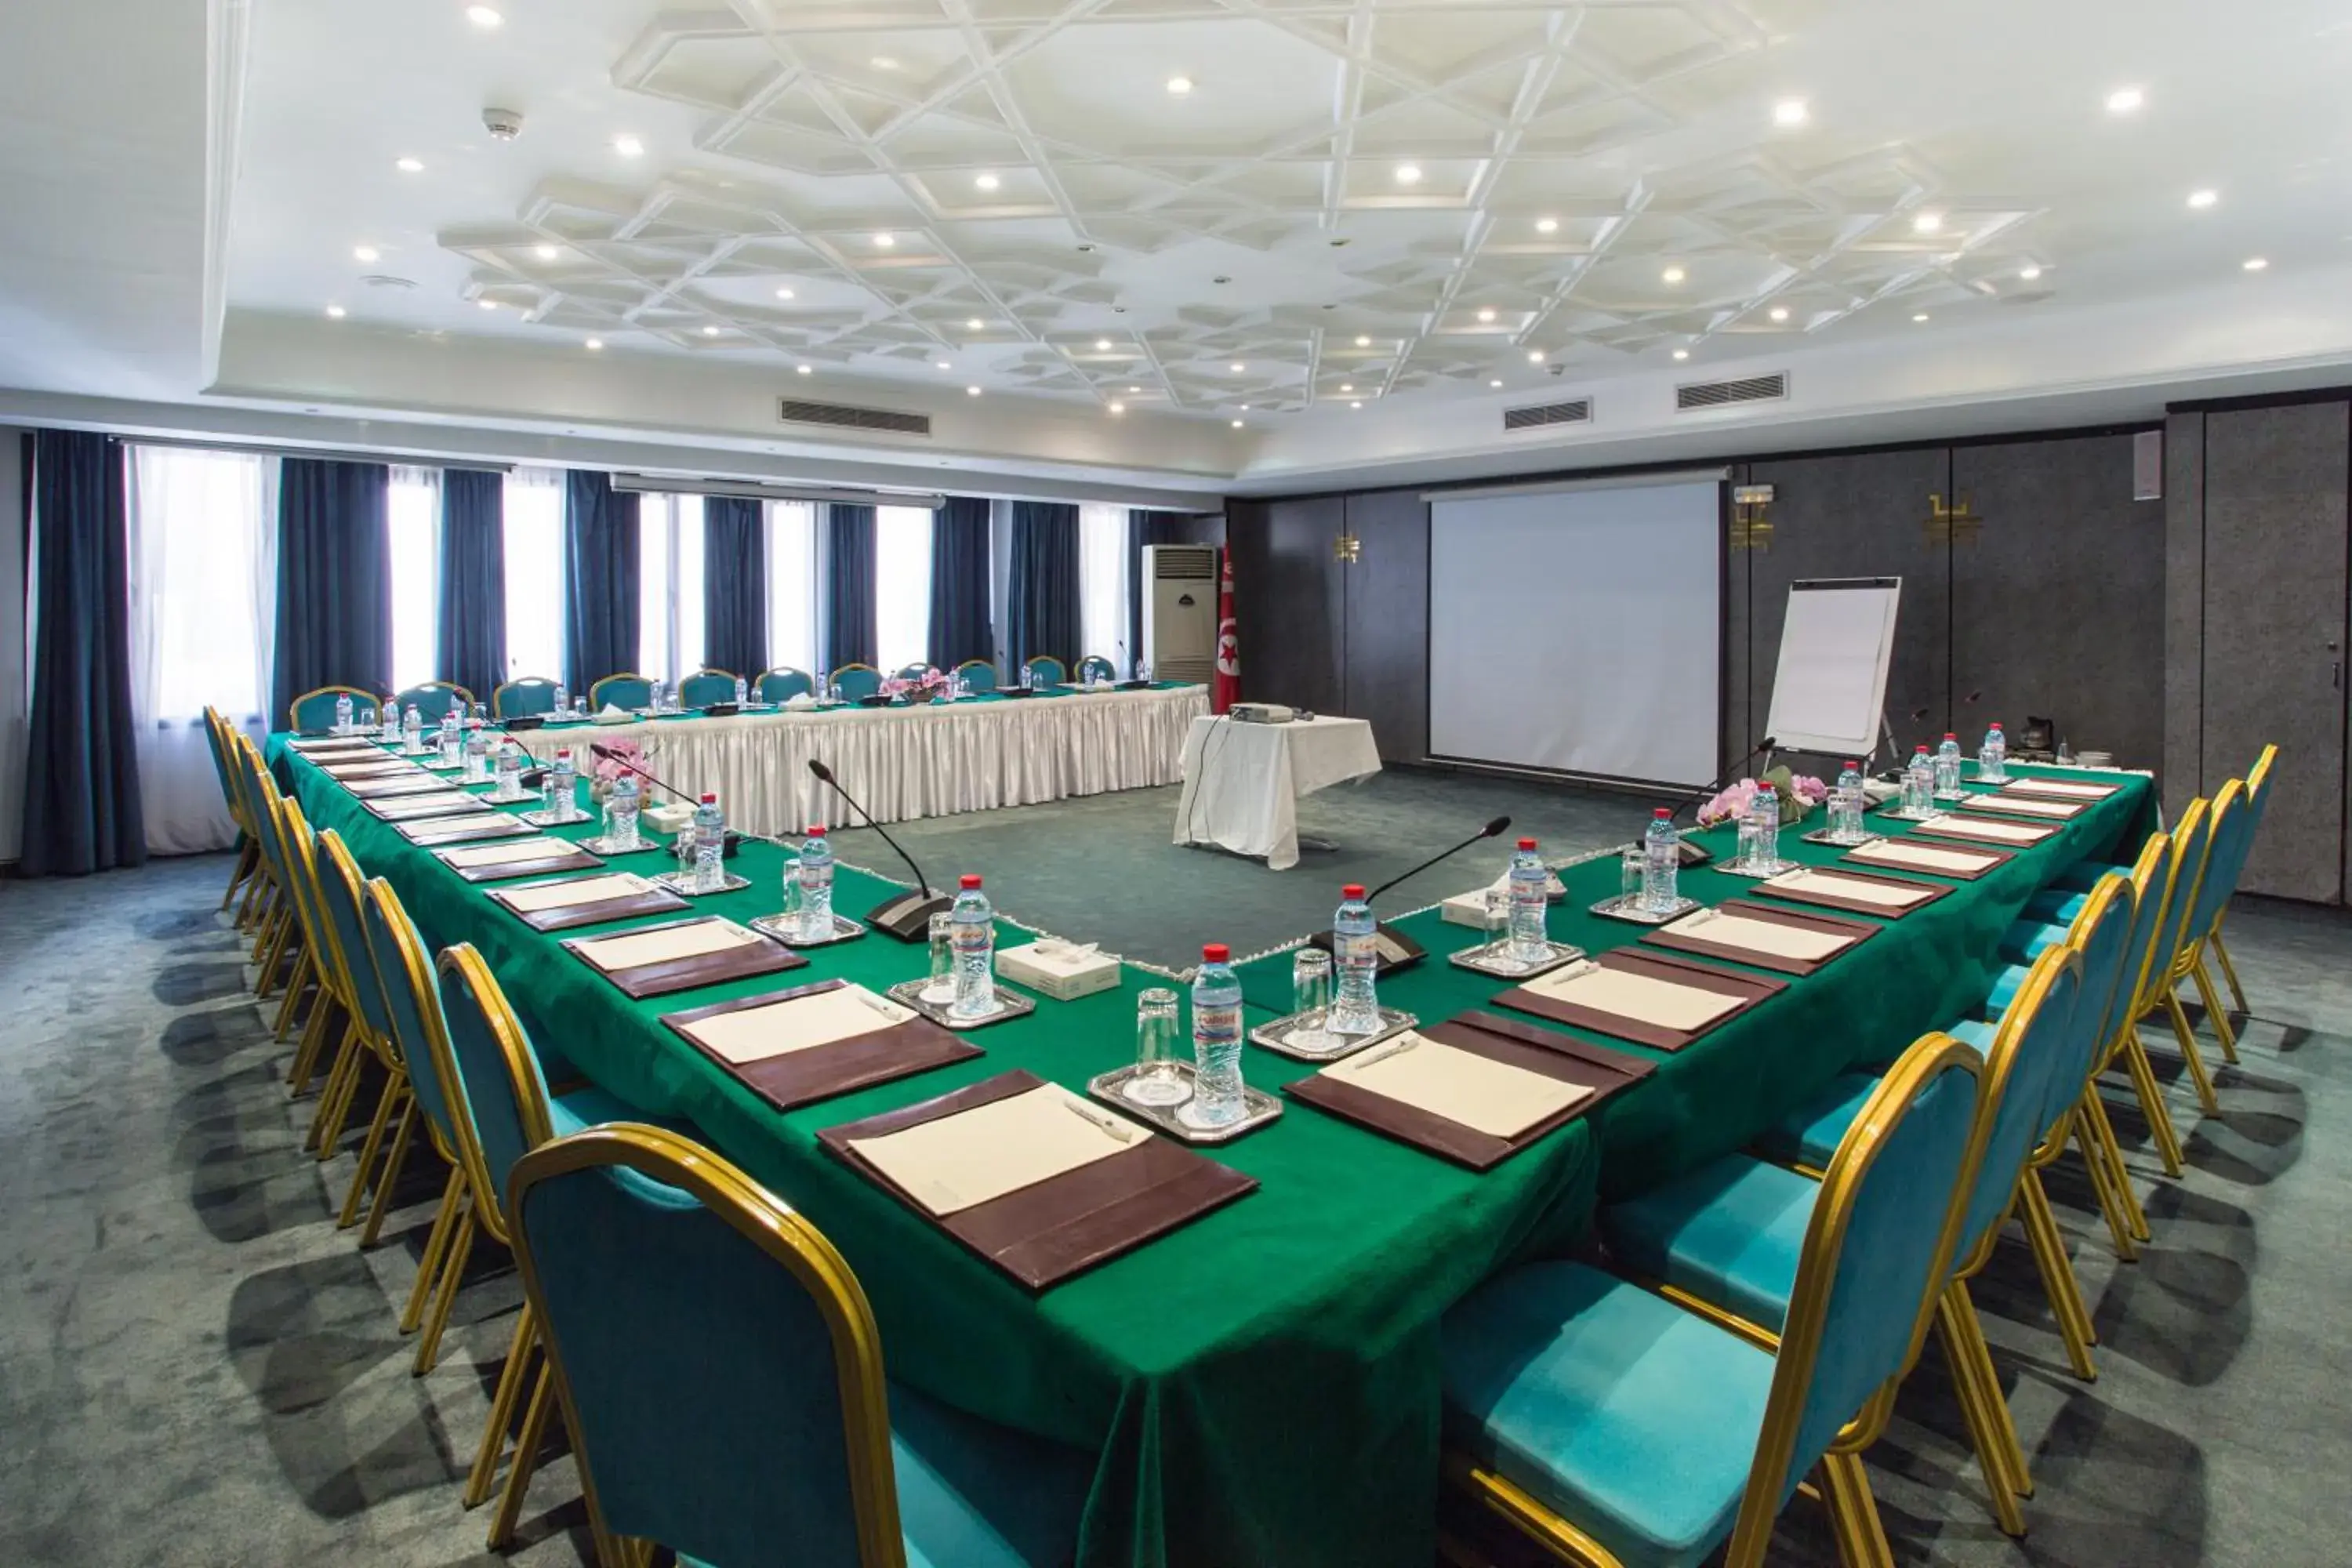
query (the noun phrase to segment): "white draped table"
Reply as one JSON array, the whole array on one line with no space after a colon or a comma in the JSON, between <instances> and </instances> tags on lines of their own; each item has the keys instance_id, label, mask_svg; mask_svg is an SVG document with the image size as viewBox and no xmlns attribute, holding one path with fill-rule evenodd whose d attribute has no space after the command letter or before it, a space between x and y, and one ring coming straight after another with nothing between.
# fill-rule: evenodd
<instances>
[{"instance_id":1,"label":"white draped table","mask_svg":"<svg viewBox=\"0 0 2352 1568\"><path fill-rule=\"evenodd\" d=\"M1298 862L1296 801L1336 784L1370 777L1381 772L1381 761L1368 721L1327 716L1279 725L1236 722L1223 716L1194 718L1183 746L1184 787L1179 802L1173 841L1176 845L1210 844L1246 856L1265 856L1269 869L1287 869Z\"/></svg>"},{"instance_id":2,"label":"white draped table","mask_svg":"<svg viewBox=\"0 0 2352 1568\"><path fill-rule=\"evenodd\" d=\"M838 795L807 772L809 760L821 760L879 821L894 822L1177 783L1187 727L1207 706L1206 688L1195 684L1168 689L1095 692L899 708L848 708L550 727L513 737L539 762L569 746L583 776L592 771L591 742L631 742L646 749L647 769L686 793L717 792L731 824L756 833L784 836L814 825L844 826L856 820Z\"/></svg>"}]
</instances>

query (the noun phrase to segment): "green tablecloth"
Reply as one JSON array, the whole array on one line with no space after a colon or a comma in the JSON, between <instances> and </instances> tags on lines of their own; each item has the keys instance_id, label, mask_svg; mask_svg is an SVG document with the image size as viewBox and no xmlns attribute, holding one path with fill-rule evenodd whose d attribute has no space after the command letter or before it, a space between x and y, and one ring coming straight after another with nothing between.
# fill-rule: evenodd
<instances>
[{"instance_id":1,"label":"green tablecloth","mask_svg":"<svg viewBox=\"0 0 2352 1568\"><path fill-rule=\"evenodd\" d=\"M824 1228L856 1270L877 1315L890 1374L973 1414L1070 1442L1099 1455L1080 1541L1085 1564L1424 1565L1433 1557L1438 1430L1436 1321L1445 1308L1507 1262L1570 1247L1588 1221L1598 1181L1628 1192L1733 1147L1848 1065L1889 1059L1922 1029L1959 1016L1984 996L1998 936L2030 894L2084 855L2113 856L2153 809L2144 778L1992 876L1962 889L1664 1065L1643 1088L1480 1176L1299 1107L1213 1156L1258 1179L1256 1194L1044 1295L1031 1295L818 1149L817 1130L950 1090L1017 1065L1073 1088L1131 1058L1134 993L1163 980L1129 968L1120 987L978 1033L984 1058L789 1113L778 1113L655 1023L660 1015L783 984L836 975L879 986L924 973L926 952L877 937L814 952L809 970L636 1004L360 807L347 792L273 740L272 761L317 827L339 829L363 868L394 882L433 946L468 940L479 947L546 1048L648 1113L690 1118L709 1142ZM1473 936L1428 912L1406 919L1433 961L1391 981L1383 998L1432 1019L1482 1003L1501 985L1441 961ZM1580 912L1616 884L1614 860L1571 868L1553 935L1599 951L1640 932ZM777 908L782 852L748 842L734 865L754 886L697 906L740 920ZM1287 957L1244 966L1245 989L1260 1010L1287 1011ZM1255 1048L1244 1054L1249 1081L1273 1089L1305 1069ZM835 898L856 913L889 884L845 867ZM1747 889L1743 880L1701 870L1685 885L1708 902ZM631 856L615 866L657 869L662 859ZM1800 859L1832 858L1795 844Z\"/></svg>"}]
</instances>

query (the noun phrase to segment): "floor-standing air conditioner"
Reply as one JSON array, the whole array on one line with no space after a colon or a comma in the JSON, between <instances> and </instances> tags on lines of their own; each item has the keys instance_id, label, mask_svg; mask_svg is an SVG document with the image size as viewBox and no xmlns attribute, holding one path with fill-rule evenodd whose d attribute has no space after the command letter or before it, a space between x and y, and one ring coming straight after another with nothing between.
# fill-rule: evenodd
<instances>
[{"instance_id":1,"label":"floor-standing air conditioner","mask_svg":"<svg viewBox=\"0 0 2352 1568\"><path fill-rule=\"evenodd\" d=\"M1217 550L1207 545L1170 544L1143 546L1141 564L1146 588L1142 600L1142 647L1154 677L1160 679L1207 684L1213 674L1217 626Z\"/></svg>"}]
</instances>

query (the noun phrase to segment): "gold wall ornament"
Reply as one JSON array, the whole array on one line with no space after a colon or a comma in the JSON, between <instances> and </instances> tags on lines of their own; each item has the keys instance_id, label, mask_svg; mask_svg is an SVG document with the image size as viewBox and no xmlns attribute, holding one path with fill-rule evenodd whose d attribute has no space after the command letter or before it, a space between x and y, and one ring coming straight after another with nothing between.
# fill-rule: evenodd
<instances>
[{"instance_id":1,"label":"gold wall ornament","mask_svg":"<svg viewBox=\"0 0 2352 1568\"><path fill-rule=\"evenodd\" d=\"M1359 561L1360 553L1360 538L1344 531L1333 539L1333 559L1340 564L1351 564Z\"/></svg>"},{"instance_id":2,"label":"gold wall ornament","mask_svg":"<svg viewBox=\"0 0 2352 1568\"><path fill-rule=\"evenodd\" d=\"M1983 520L1972 510L1971 500L1966 493L1957 493L1957 504L1948 505L1942 493L1930 493L1930 515L1924 521L1923 528L1927 542L1958 545L1974 542Z\"/></svg>"},{"instance_id":3,"label":"gold wall ornament","mask_svg":"<svg viewBox=\"0 0 2352 1568\"><path fill-rule=\"evenodd\" d=\"M1769 507L1775 498L1774 487L1768 485L1737 485L1732 491L1733 509L1729 532L1729 547L1734 550L1753 549L1769 552L1775 529L1768 515Z\"/></svg>"}]
</instances>

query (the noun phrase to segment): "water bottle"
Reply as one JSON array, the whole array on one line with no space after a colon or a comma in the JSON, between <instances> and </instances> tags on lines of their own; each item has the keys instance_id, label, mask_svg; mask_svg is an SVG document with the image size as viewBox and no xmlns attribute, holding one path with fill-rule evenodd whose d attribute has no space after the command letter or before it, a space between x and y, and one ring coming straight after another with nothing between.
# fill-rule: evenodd
<instances>
[{"instance_id":1,"label":"water bottle","mask_svg":"<svg viewBox=\"0 0 2352 1568\"><path fill-rule=\"evenodd\" d=\"M951 908L955 964L955 995L950 1010L958 1018L976 1019L989 1016L997 1010L993 965L993 909L982 890L982 878L975 874L964 874L961 879L959 893Z\"/></svg>"},{"instance_id":2,"label":"water bottle","mask_svg":"<svg viewBox=\"0 0 2352 1568\"><path fill-rule=\"evenodd\" d=\"M1859 761L1847 761L1838 778L1836 795L1832 803L1832 836L1841 843L1858 843L1864 837L1864 817L1866 792Z\"/></svg>"},{"instance_id":3,"label":"water bottle","mask_svg":"<svg viewBox=\"0 0 2352 1568\"><path fill-rule=\"evenodd\" d=\"M1550 953L1547 927L1549 875L1538 852L1538 841L1531 837L1521 837L1510 863L1508 881L1509 900L1508 956L1516 963L1529 964L1540 962Z\"/></svg>"},{"instance_id":4,"label":"water bottle","mask_svg":"<svg viewBox=\"0 0 2352 1568\"><path fill-rule=\"evenodd\" d=\"M1962 754L1955 734L1948 732L1943 737L1934 760L1934 793L1938 799L1953 799L1961 796Z\"/></svg>"},{"instance_id":5,"label":"water bottle","mask_svg":"<svg viewBox=\"0 0 2352 1568\"><path fill-rule=\"evenodd\" d=\"M1925 744L1919 744L1906 767L1903 781L1902 810L1906 816L1922 818L1935 814L1934 797L1936 787L1935 768Z\"/></svg>"},{"instance_id":6,"label":"water bottle","mask_svg":"<svg viewBox=\"0 0 2352 1568\"><path fill-rule=\"evenodd\" d=\"M568 688L560 681L554 688L552 709L553 715L560 718L568 715L572 707Z\"/></svg>"},{"instance_id":7,"label":"water bottle","mask_svg":"<svg viewBox=\"0 0 2352 1568\"><path fill-rule=\"evenodd\" d=\"M421 755L425 750L422 738L423 723L421 713L417 706L413 703L408 705L403 717L403 752L409 755Z\"/></svg>"},{"instance_id":8,"label":"water bottle","mask_svg":"<svg viewBox=\"0 0 2352 1568\"><path fill-rule=\"evenodd\" d=\"M812 699L822 704L835 696L829 679L829 671L821 667L815 673L811 691Z\"/></svg>"},{"instance_id":9,"label":"water bottle","mask_svg":"<svg viewBox=\"0 0 2352 1568\"><path fill-rule=\"evenodd\" d=\"M739 677L734 680L734 701L739 708L748 705L750 700L749 683L744 678Z\"/></svg>"},{"instance_id":10,"label":"water bottle","mask_svg":"<svg viewBox=\"0 0 2352 1568\"><path fill-rule=\"evenodd\" d=\"M576 814L576 769L571 749L559 749L543 782L542 813L552 822L572 821Z\"/></svg>"},{"instance_id":11,"label":"water bottle","mask_svg":"<svg viewBox=\"0 0 2352 1568\"><path fill-rule=\"evenodd\" d=\"M347 693L338 694L335 706L335 733L340 734L349 734L352 729L354 707L352 697Z\"/></svg>"},{"instance_id":12,"label":"water bottle","mask_svg":"<svg viewBox=\"0 0 2352 1568\"><path fill-rule=\"evenodd\" d=\"M439 730L438 747L441 762L453 764L458 762L462 752L463 741L460 719L454 705L446 710Z\"/></svg>"},{"instance_id":13,"label":"water bottle","mask_svg":"<svg viewBox=\"0 0 2352 1568\"><path fill-rule=\"evenodd\" d=\"M1243 1038L1241 986L1230 962L1230 949L1223 943L1204 945L1202 963L1192 986L1192 1035L1195 1068L1193 1097L1180 1111L1181 1120L1200 1127L1227 1126L1245 1115L1245 1100L1240 1064Z\"/></svg>"},{"instance_id":14,"label":"water bottle","mask_svg":"<svg viewBox=\"0 0 2352 1568\"><path fill-rule=\"evenodd\" d=\"M1343 888L1342 900L1334 919L1332 942L1335 974L1335 998L1328 1026L1334 1034L1364 1035L1377 1032L1381 1027L1376 992L1376 922L1361 885L1350 884Z\"/></svg>"},{"instance_id":15,"label":"water bottle","mask_svg":"<svg viewBox=\"0 0 2352 1568\"><path fill-rule=\"evenodd\" d=\"M1664 914L1673 910L1678 900L1677 886L1680 840L1668 808L1657 807L1644 835L1641 907L1646 913Z\"/></svg>"},{"instance_id":16,"label":"water bottle","mask_svg":"<svg viewBox=\"0 0 2352 1568\"><path fill-rule=\"evenodd\" d=\"M1990 727L1979 756L1979 778L1980 782L2005 783L2006 741L2000 724L1995 721Z\"/></svg>"},{"instance_id":17,"label":"water bottle","mask_svg":"<svg viewBox=\"0 0 2352 1568\"><path fill-rule=\"evenodd\" d=\"M403 719L396 704L386 702L380 711L379 741L388 743L398 743L403 738Z\"/></svg>"},{"instance_id":18,"label":"water bottle","mask_svg":"<svg viewBox=\"0 0 2352 1568\"><path fill-rule=\"evenodd\" d=\"M1755 868L1760 872L1778 866L1777 840L1780 825L1780 805L1775 790L1769 784L1759 784L1748 805L1748 816Z\"/></svg>"},{"instance_id":19,"label":"water bottle","mask_svg":"<svg viewBox=\"0 0 2352 1568\"><path fill-rule=\"evenodd\" d=\"M704 792L693 815L694 851L691 890L698 894L722 891L726 874L723 868L725 821L716 793Z\"/></svg>"},{"instance_id":20,"label":"water bottle","mask_svg":"<svg viewBox=\"0 0 2352 1568\"><path fill-rule=\"evenodd\" d=\"M823 826L810 826L799 859L801 935L803 942L829 941L835 934L832 901L835 859Z\"/></svg>"},{"instance_id":21,"label":"water bottle","mask_svg":"<svg viewBox=\"0 0 2352 1568\"><path fill-rule=\"evenodd\" d=\"M476 722L467 729L464 743L464 766L463 782L467 784L476 784L490 782L490 758L488 739L486 731Z\"/></svg>"},{"instance_id":22,"label":"water bottle","mask_svg":"<svg viewBox=\"0 0 2352 1568\"><path fill-rule=\"evenodd\" d=\"M497 752L495 767L496 787L493 793L498 798L509 800L520 798L523 794L520 783L523 752L510 741L501 742Z\"/></svg>"},{"instance_id":23,"label":"water bottle","mask_svg":"<svg viewBox=\"0 0 2352 1568\"><path fill-rule=\"evenodd\" d=\"M606 796L604 809L604 837L609 849L614 852L626 852L639 848L638 829L639 801L637 786L632 778L623 777L613 783Z\"/></svg>"}]
</instances>

